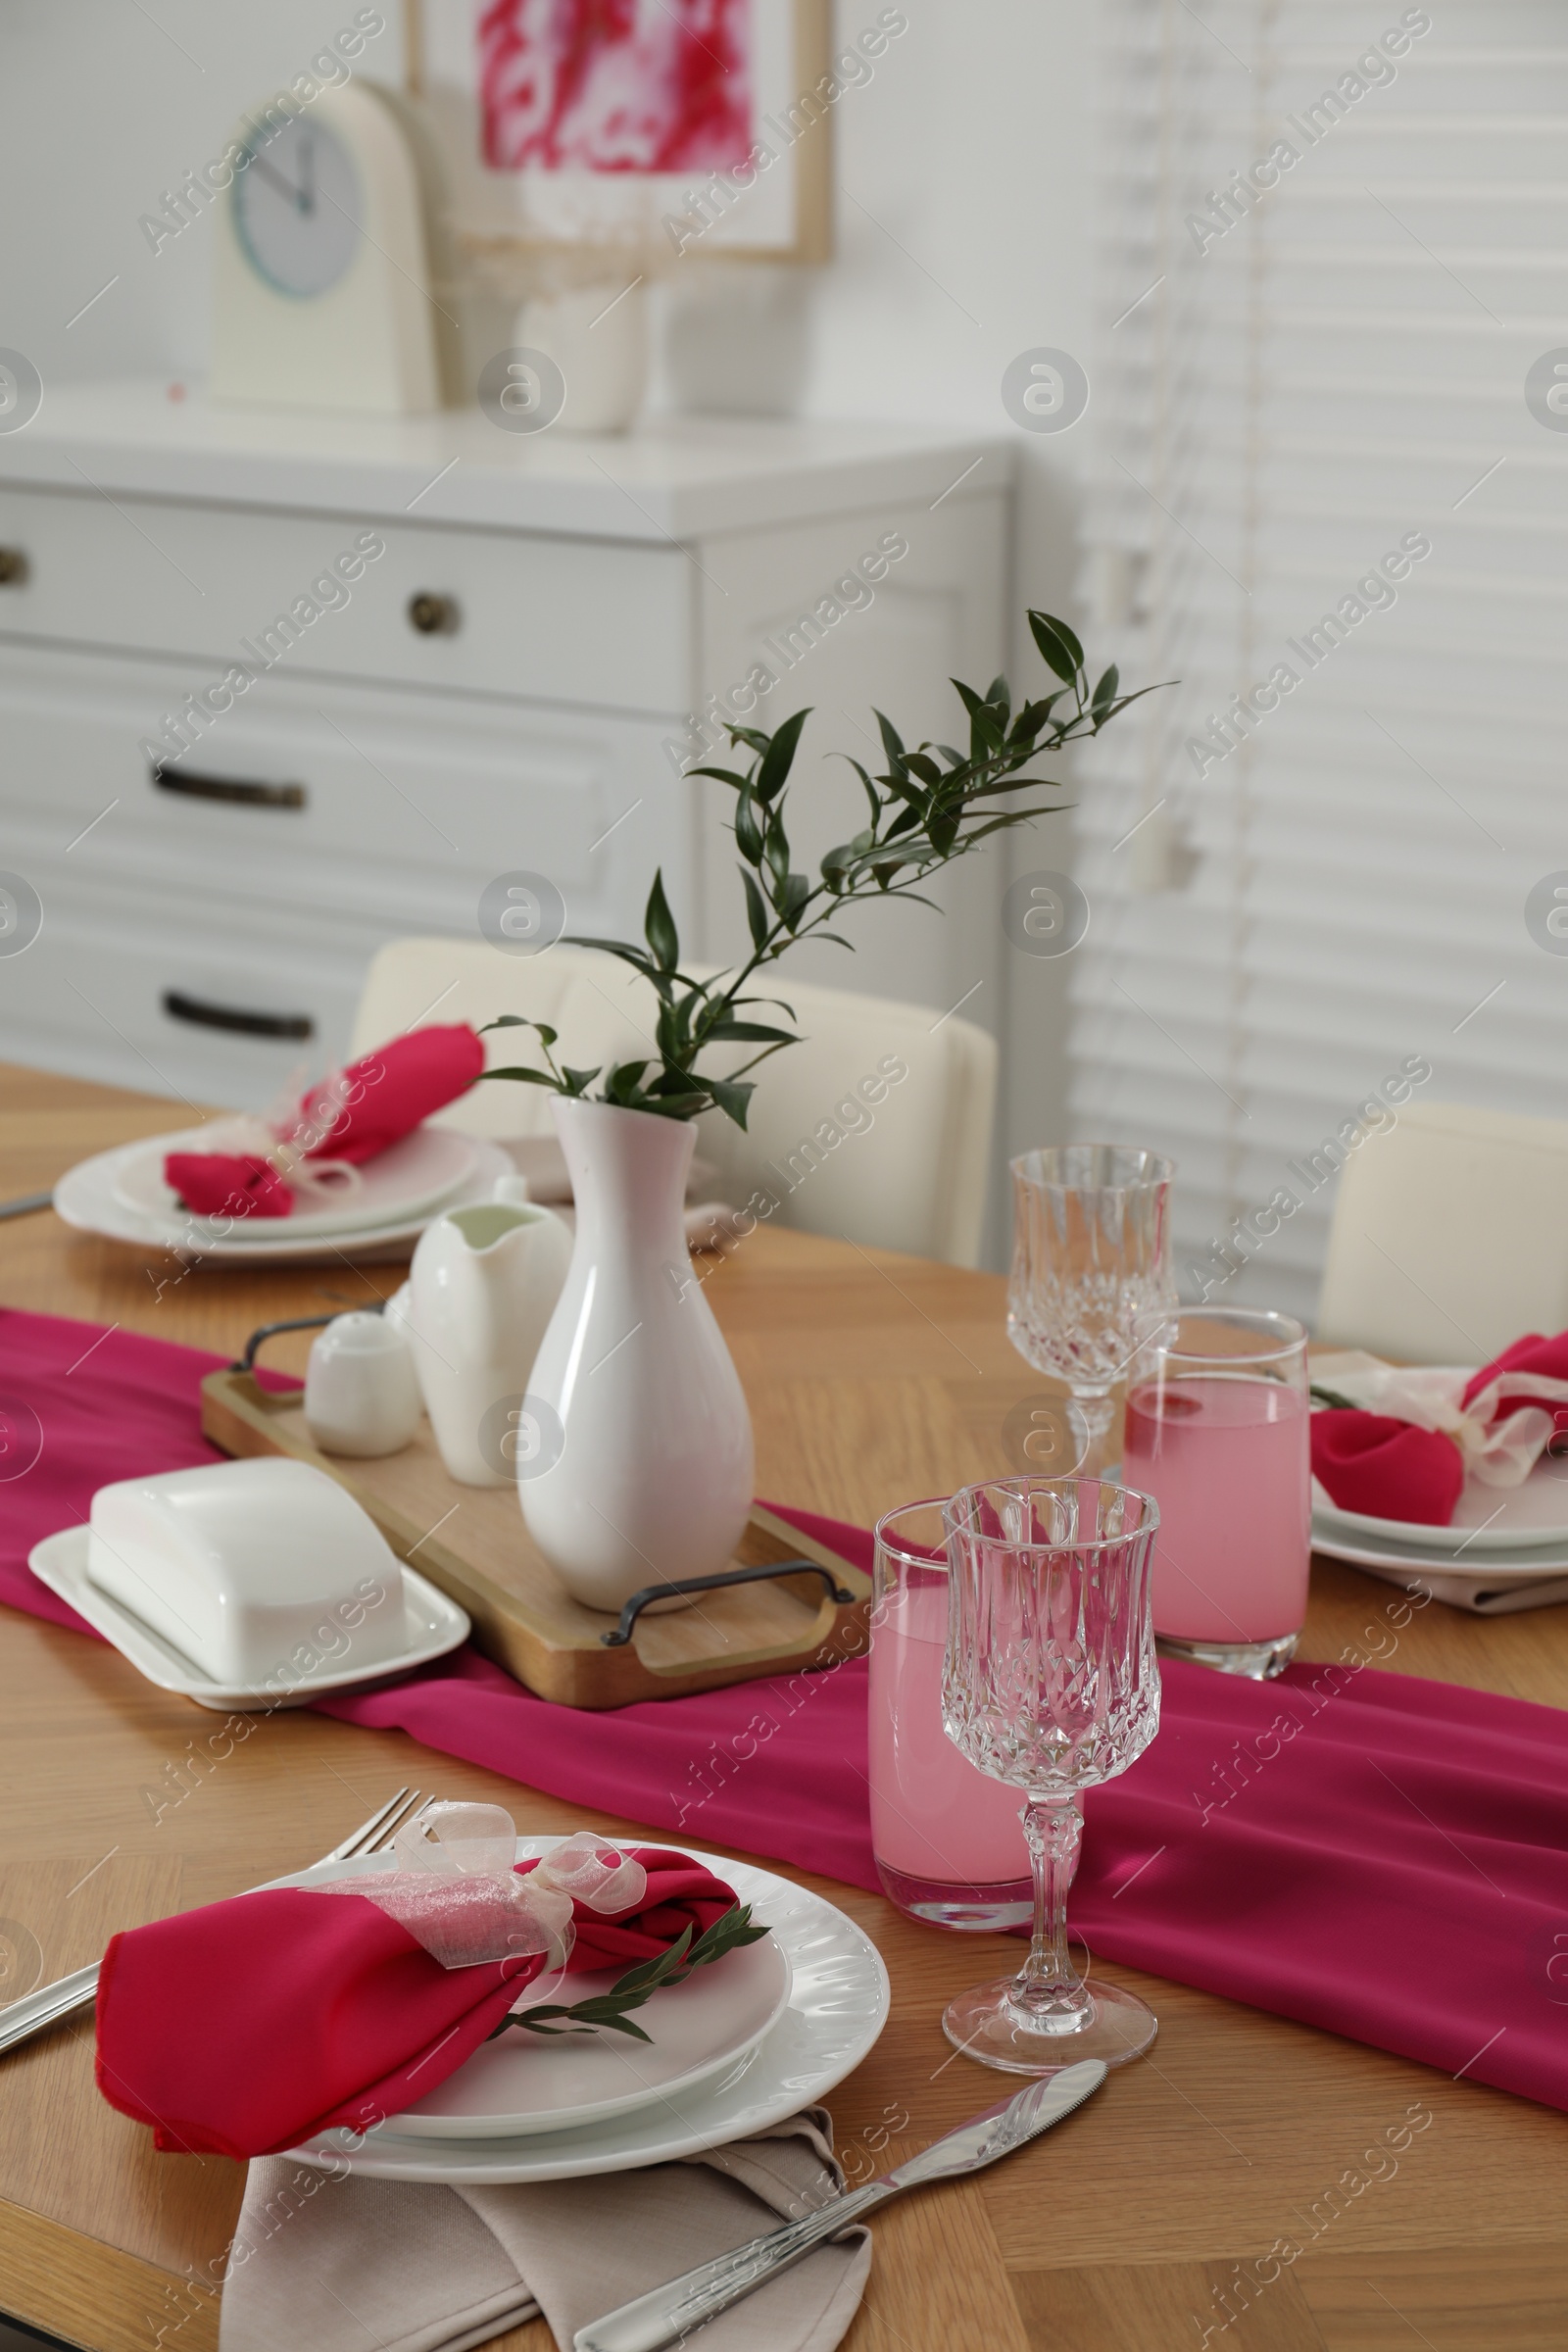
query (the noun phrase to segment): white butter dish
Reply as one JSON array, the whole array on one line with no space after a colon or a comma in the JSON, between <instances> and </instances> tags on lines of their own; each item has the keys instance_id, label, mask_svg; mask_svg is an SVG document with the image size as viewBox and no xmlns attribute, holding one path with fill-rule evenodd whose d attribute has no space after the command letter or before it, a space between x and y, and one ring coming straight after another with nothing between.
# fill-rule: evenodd
<instances>
[{"instance_id":1,"label":"white butter dish","mask_svg":"<svg viewBox=\"0 0 1568 2352\"><path fill-rule=\"evenodd\" d=\"M404 1645L396 1656L372 1664L356 1663L353 1649L333 1661L308 1643L298 1646L287 1669L261 1683L225 1683L207 1676L134 1613L89 1581L87 1574L88 1529L78 1523L34 1544L27 1562L33 1574L110 1642L149 1683L219 1712L268 1712L306 1705L322 1696L424 1666L456 1648L470 1633L466 1612L406 1564L401 1569L402 1598L395 1604Z\"/></svg>"},{"instance_id":2,"label":"white butter dish","mask_svg":"<svg viewBox=\"0 0 1568 2352\"><path fill-rule=\"evenodd\" d=\"M368 1515L332 1477L305 1463L280 1457L224 1462L121 1482L99 1490L91 1502L86 1578L215 1683L259 1686L278 1676L318 1680L348 1667L380 1667L406 1649L400 1564Z\"/></svg>"}]
</instances>

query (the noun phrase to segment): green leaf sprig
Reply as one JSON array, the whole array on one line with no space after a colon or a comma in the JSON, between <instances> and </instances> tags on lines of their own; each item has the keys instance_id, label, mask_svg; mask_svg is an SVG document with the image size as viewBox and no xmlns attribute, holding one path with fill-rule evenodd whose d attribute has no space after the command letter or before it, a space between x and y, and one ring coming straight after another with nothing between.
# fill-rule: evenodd
<instances>
[{"instance_id":1,"label":"green leaf sprig","mask_svg":"<svg viewBox=\"0 0 1568 2352\"><path fill-rule=\"evenodd\" d=\"M730 1951L759 1940L769 1932L766 1927L752 1925L750 1906L733 1905L694 1941L690 1924L667 1951L623 1973L608 1992L573 2004L542 2004L503 2019L488 2040L513 2027L550 2036L608 2029L648 2043L653 2039L628 2014L644 2005L657 1989L679 1984L700 1968L719 1960Z\"/></svg>"},{"instance_id":2,"label":"green leaf sprig","mask_svg":"<svg viewBox=\"0 0 1568 2352\"><path fill-rule=\"evenodd\" d=\"M745 993L754 976L806 937L854 948L832 925L847 906L882 897L932 905L917 887L930 875L979 849L992 835L1055 812L1060 804L1000 805L1003 796L1031 786L1059 791L1055 780L1020 774L1032 759L1100 730L1152 686L1124 695L1114 663L1091 687L1082 645L1066 621L1033 609L1027 614L1035 645L1059 685L1014 711L1006 678L996 677L984 693L953 679L969 721L967 751L926 741L909 750L889 718L876 711L886 765L879 775L844 754L863 792L867 822L821 858L815 877L794 867L786 820L789 778L808 710L797 710L771 734L732 723L727 736L753 756L745 769L699 765L686 772L714 779L734 793L734 831L753 951L741 965L703 981L681 971L679 938L659 871L645 912L645 944L571 936L569 944L595 948L625 961L649 982L659 1002L653 1055L589 1070L557 1065L552 1053L559 1034L546 1024L505 1014L486 1027L530 1027L540 1039L544 1063L490 1069L485 1078L532 1083L579 1099L602 1077L598 1102L683 1120L715 1106L744 1129L755 1085L748 1073L800 1037L795 1028L753 1016L759 1008L797 1019L786 1001ZM736 1045L760 1049L721 1078L697 1066L709 1049Z\"/></svg>"}]
</instances>

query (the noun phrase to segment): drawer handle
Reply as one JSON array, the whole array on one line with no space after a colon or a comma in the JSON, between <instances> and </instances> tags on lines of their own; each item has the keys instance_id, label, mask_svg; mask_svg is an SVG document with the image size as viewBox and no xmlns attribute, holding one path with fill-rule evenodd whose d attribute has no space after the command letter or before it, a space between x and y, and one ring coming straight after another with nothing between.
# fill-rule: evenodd
<instances>
[{"instance_id":1,"label":"drawer handle","mask_svg":"<svg viewBox=\"0 0 1568 2352\"><path fill-rule=\"evenodd\" d=\"M27 580L29 566L25 552L20 548L10 547L0 547L0 585L22 585Z\"/></svg>"},{"instance_id":2,"label":"drawer handle","mask_svg":"<svg viewBox=\"0 0 1568 2352\"><path fill-rule=\"evenodd\" d=\"M259 808L302 809L307 806L307 788L299 783L277 784L237 780L185 769L171 770L157 764L149 770L154 788L168 793L214 802Z\"/></svg>"},{"instance_id":3,"label":"drawer handle","mask_svg":"<svg viewBox=\"0 0 1568 2352\"><path fill-rule=\"evenodd\" d=\"M457 601L449 596L432 592L419 592L411 598L407 611L411 625L420 634L455 634L461 623L461 612Z\"/></svg>"},{"instance_id":4,"label":"drawer handle","mask_svg":"<svg viewBox=\"0 0 1568 2352\"><path fill-rule=\"evenodd\" d=\"M239 1034L277 1039L308 1040L315 1036L316 1024L311 1015L270 1013L213 1004L177 991L165 991L161 1006L167 1016L185 1023Z\"/></svg>"}]
</instances>

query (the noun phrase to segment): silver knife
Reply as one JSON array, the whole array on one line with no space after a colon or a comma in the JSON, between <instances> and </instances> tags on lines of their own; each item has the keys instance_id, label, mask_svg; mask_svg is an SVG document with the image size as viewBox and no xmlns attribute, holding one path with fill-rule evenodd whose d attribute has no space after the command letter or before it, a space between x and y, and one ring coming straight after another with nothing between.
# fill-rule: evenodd
<instances>
[{"instance_id":1,"label":"silver knife","mask_svg":"<svg viewBox=\"0 0 1568 2352\"><path fill-rule=\"evenodd\" d=\"M812 2215L762 2235L579 2328L573 2339L574 2352L661 2352L804 2258L818 2244L838 2234L906 2189L978 2171L1036 2137L1091 2096L1104 2081L1107 2069L1100 2060L1084 2060L1032 2083L1008 2101L999 2104L876 2180L838 2196Z\"/></svg>"},{"instance_id":2,"label":"silver knife","mask_svg":"<svg viewBox=\"0 0 1568 2352\"><path fill-rule=\"evenodd\" d=\"M12 1218L40 1211L52 1205L53 1192L43 1192L37 1194L16 1198L0 1203L0 1220Z\"/></svg>"}]
</instances>

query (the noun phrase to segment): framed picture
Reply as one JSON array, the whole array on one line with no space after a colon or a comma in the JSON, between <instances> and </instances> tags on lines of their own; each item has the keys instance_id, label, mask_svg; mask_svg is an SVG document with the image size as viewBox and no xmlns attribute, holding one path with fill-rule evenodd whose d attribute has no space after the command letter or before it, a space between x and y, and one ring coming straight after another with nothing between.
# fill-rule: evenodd
<instances>
[{"instance_id":1,"label":"framed picture","mask_svg":"<svg viewBox=\"0 0 1568 2352\"><path fill-rule=\"evenodd\" d=\"M830 0L406 0L407 86L425 106L442 152L458 244L470 259L570 244L641 244L679 258L691 253L798 262L825 260L830 250L831 114L841 88L831 68Z\"/></svg>"}]
</instances>

